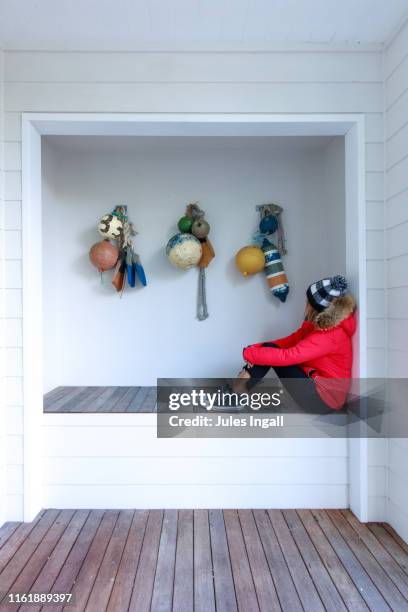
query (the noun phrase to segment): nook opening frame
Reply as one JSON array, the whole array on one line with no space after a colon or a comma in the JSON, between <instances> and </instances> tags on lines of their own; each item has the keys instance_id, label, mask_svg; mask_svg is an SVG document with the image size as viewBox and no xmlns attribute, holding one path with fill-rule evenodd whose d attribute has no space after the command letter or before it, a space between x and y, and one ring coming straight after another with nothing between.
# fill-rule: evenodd
<instances>
[{"instance_id":1,"label":"nook opening frame","mask_svg":"<svg viewBox=\"0 0 408 612\"><path fill-rule=\"evenodd\" d=\"M345 140L346 272L358 302L359 325L355 341L355 358L354 377L367 377L367 316L365 176L365 120L363 114L316 114L188 113L138 113L132 114L110 113L22 113L22 241L23 263L23 317L24 467L24 521L31 521L42 508L42 443L43 409L42 248L41 139L42 135L125 135L234 136L238 135L257 136L344 136ZM368 442L366 438L354 438L348 440L349 454L349 506L360 521L368 521Z\"/></svg>"}]
</instances>

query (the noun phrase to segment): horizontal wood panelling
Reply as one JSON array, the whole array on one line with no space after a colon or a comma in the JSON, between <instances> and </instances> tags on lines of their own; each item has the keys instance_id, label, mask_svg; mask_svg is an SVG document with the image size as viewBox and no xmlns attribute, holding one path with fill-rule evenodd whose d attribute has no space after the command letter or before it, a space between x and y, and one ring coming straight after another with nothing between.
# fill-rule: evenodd
<instances>
[{"instance_id":1,"label":"horizontal wood panelling","mask_svg":"<svg viewBox=\"0 0 408 612\"><path fill-rule=\"evenodd\" d=\"M385 289L369 289L367 293L367 314L368 318L385 318Z\"/></svg>"},{"instance_id":2,"label":"horizontal wood panelling","mask_svg":"<svg viewBox=\"0 0 408 612\"><path fill-rule=\"evenodd\" d=\"M385 321L382 319L368 319L367 324L367 343L369 348L381 348L385 346Z\"/></svg>"},{"instance_id":3,"label":"horizontal wood panelling","mask_svg":"<svg viewBox=\"0 0 408 612\"><path fill-rule=\"evenodd\" d=\"M398 508L406 513L406 511L408 504L408 485L406 475L403 470L399 469L395 470L390 469L388 478L389 484L389 497Z\"/></svg>"},{"instance_id":4,"label":"horizontal wood panelling","mask_svg":"<svg viewBox=\"0 0 408 612\"><path fill-rule=\"evenodd\" d=\"M366 171L372 171L383 172L384 168L384 147L383 143L366 143Z\"/></svg>"},{"instance_id":5,"label":"horizontal wood panelling","mask_svg":"<svg viewBox=\"0 0 408 612\"><path fill-rule=\"evenodd\" d=\"M14 112L4 112L4 138L5 142L21 142L21 112L16 111Z\"/></svg>"},{"instance_id":6,"label":"horizontal wood panelling","mask_svg":"<svg viewBox=\"0 0 408 612\"><path fill-rule=\"evenodd\" d=\"M376 201L380 200L381 202L384 198L384 176L383 172L366 172L366 201L372 201L370 200Z\"/></svg>"},{"instance_id":7,"label":"horizontal wood panelling","mask_svg":"<svg viewBox=\"0 0 408 612\"><path fill-rule=\"evenodd\" d=\"M5 446L4 453L5 451L5 463L11 465L23 465L23 436L20 434L22 433L13 435L7 432L4 442Z\"/></svg>"},{"instance_id":8,"label":"horizontal wood panelling","mask_svg":"<svg viewBox=\"0 0 408 612\"><path fill-rule=\"evenodd\" d=\"M389 78L392 73L393 73L408 54L408 25L406 20L405 22L401 24L401 28L390 42L384 54L384 73L386 78Z\"/></svg>"},{"instance_id":9,"label":"horizontal wood panelling","mask_svg":"<svg viewBox=\"0 0 408 612\"><path fill-rule=\"evenodd\" d=\"M408 254L407 254L391 259L387 262L387 287L390 288L397 287L408 286Z\"/></svg>"},{"instance_id":10,"label":"horizontal wood panelling","mask_svg":"<svg viewBox=\"0 0 408 612\"><path fill-rule=\"evenodd\" d=\"M159 487L146 485L142 486L118 486L112 487L100 485L85 486L71 485L44 485L43 503L49 507L69 507L74 499L78 508L103 508L107 499L114 500L115 507L130 508L169 508L238 507L242 508L261 507L290 508L302 507L309 508L313 499L313 507L348 508L348 485L298 485L298 487L277 485L226 485L218 486L210 485L196 486L163 484Z\"/></svg>"},{"instance_id":11,"label":"horizontal wood panelling","mask_svg":"<svg viewBox=\"0 0 408 612\"><path fill-rule=\"evenodd\" d=\"M386 466L388 458L388 441L384 438L370 438L368 446L368 452L369 464L371 467L380 466Z\"/></svg>"},{"instance_id":12,"label":"horizontal wood panelling","mask_svg":"<svg viewBox=\"0 0 408 612\"><path fill-rule=\"evenodd\" d=\"M367 263L367 285L368 289L383 289L385 285L384 268L384 262L379 260L374 261L370 260Z\"/></svg>"},{"instance_id":13,"label":"horizontal wood panelling","mask_svg":"<svg viewBox=\"0 0 408 612\"><path fill-rule=\"evenodd\" d=\"M396 349L404 351L408 350L407 342L406 342L408 335L408 315L406 319L397 319L399 320L389 319L388 322L388 344L389 348Z\"/></svg>"},{"instance_id":14,"label":"horizontal wood panelling","mask_svg":"<svg viewBox=\"0 0 408 612\"><path fill-rule=\"evenodd\" d=\"M389 259L405 255L407 251L408 221L406 221L387 230L386 234L387 240L387 248L386 257Z\"/></svg>"},{"instance_id":15,"label":"horizontal wood panelling","mask_svg":"<svg viewBox=\"0 0 408 612\"><path fill-rule=\"evenodd\" d=\"M370 377L379 378L383 377L386 365L386 353L385 348L370 348L370 346L367 350L368 370Z\"/></svg>"},{"instance_id":16,"label":"horizontal wood panelling","mask_svg":"<svg viewBox=\"0 0 408 612\"><path fill-rule=\"evenodd\" d=\"M393 377L406 378L406 373L408 370L408 351L403 351L395 350L388 348L388 368L389 376Z\"/></svg>"},{"instance_id":17,"label":"horizontal wood panelling","mask_svg":"<svg viewBox=\"0 0 408 612\"><path fill-rule=\"evenodd\" d=\"M395 68L391 74L386 80L385 87L385 105L387 109L404 93L408 82L408 56L407 54Z\"/></svg>"},{"instance_id":18,"label":"horizontal wood panelling","mask_svg":"<svg viewBox=\"0 0 408 612\"><path fill-rule=\"evenodd\" d=\"M397 531L398 535L402 538L407 542L408 540L408 525L406 508L401 508L394 503L393 499L389 499L387 506L387 520L393 528Z\"/></svg>"},{"instance_id":19,"label":"horizontal wood panelling","mask_svg":"<svg viewBox=\"0 0 408 612\"><path fill-rule=\"evenodd\" d=\"M50 420L59 420L59 416L44 415L44 457L121 457L159 457L174 456L176 443L178 456L193 457L201 456L212 457L292 457L303 458L328 456L342 458L347 457L348 452L346 439L340 438L331 440L321 439L317 445L314 439L297 439L294 445L293 440L275 439L272 444L270 439L233 438L229 439L195 439L181 438L176 440L156 437L156 429L154 425L143 427L132 426L132 424L115 426L110 425L100 426L97 422L102 415L95 415L94 425L88 426L75 425L67 426L63 424L57 426L49 424ZM132 419L134 424L141 419L144 415L140 415ZM68 419L75 419L75 415L66 415Z\"/></svg>"},{"instance_id":20,"label":"horizontal wood panelling","mask_svg":"<svg viewBox=\"0 0 408 612\"><path fill-rule=\"evenodd\" d=\"M342 112L382 112L382 84L313 84L285 83L279 84L259 83L255 84L241 83L213 83L199 84L173 83L163 84L151 83L143 84L83 83L79 84L49 83L9 83L5 92L5 111L18 110L72 112L290 112Z\"/></svg>"},{"instance_id":21,"label":"horizontal wood panelling","mask_svg":"<svg viewBox=\"0 0 408 612\"><path fill-rule=\"evenodd\" d=\"M383 260L385 252L385 242L384 232L381 228L381 230L371 230L367 231L366 236L366 249L367 259L372 260L377 260L375 259Z\"/></svg>"},{"instance_id":22,"label":"horizontal wood panelling","mask_svg":"<svg viewBox=\"0 0 408 612\"><path fill-rule=\"evenodd\" d=\"M387 500L384 494L383 490L380 495L368 495L368 504L370 521L382 521L387 514Z\"/></svg>"},{"instance_id":23,"label":"horizontal wood panelling","mask_svg":"<svg viewBox=\"0 0 408 612\"><path fill-rule=\"evenodd\" d=\"M367 230L384 230L384 201L366 201L366 218Z\"/></svg>"},{"instance_id":24,"label":"horizontal wood panelling","mask_svg":"<svg viewBox=\"0 0 408 612\"><path fill-rule=\"evenodd\" d=\"M407 306L408 302L408 286L404 286L406 287L389 288L387 295L387 307L388 317L391 319L408 319L408 310Z\"/></svg>"},{"instance_id":25,"label":"horizontal wood panelling","mask_svg":"<svg viewBox=\"0 0 408 612\"><path fill-rule=\"evenodd\" d=\"M153 81L160 82L182 81L195 82L205 81L210 82L226 81L246 82L257 81L296 82L382 82L380 54L370 53L341 54L337 53L310 53L296 54L296 63L292 53L170 53L76 53L6 52L5 69L5 83L16 82L108 82L112 83L119 82Z\"/></svg>"},{"instance_id":26,"label":"horizontal wood panelling","mask_svg":"<svg viewBox=\"0 0 408 612\"><path fill-rule=\"evenodd\" d=\"M298 457L233 457L178 457L173 455L161 458L153 457L129 457L43 458L43 480L45 485L107 485L112 486L133 485L157 485L173 483L179 485L241 485L248 484L248 486L272 484L295 487L301 484L321 485L326 484L331 486L347 484L347 459L327 457L322 462L321 458L305 457L300 461Z\"/></svg>"},{"instance_id":27,"label":"horizontal wood panelling","mask_svg":"<svg viewBox=\"0 0 408 612\"><path fill-rule=\"evenodd\" d=\"M401 192L405 191L407 188L407 177L408 161L408 157L403 157L400 161L387 171L386 176L386 181L387 187L386 194L387 198L390 198Z\"/></svg>"},{"instance_id":28,"label":"horizontal wood panelling","mask_svg":"<svg viewBox=\"0 0 408 612\"><path fill-rule=\"evenodd\" d=\"M384 139L384 125L383 108L381 112L375 113L365 111L365 131L366 143L383 143Z\"/></svg>"},{"instance_id":29,"label":"horizontal wood panelling","mask_svg":"<svg viewBox=\"0 0 408 612\"><path fill-rule=\"evenodd\" d=\"M408 49L408 27L406 22L401 30L388 47L385 53L385 73L387 77L385 84L385 95L386 105L389 109L386 114L386 165L388 169L386 177L387 190L386 215L386 228L387 286L387 315L388 319L387 340L387 355L388 377L408 377L408 321L407 306L408 274L407 270L408 256L408 219L407 206L408 184ZM408 457L408 448L404 448L403 440L389 439L388 444L387 471L387 519L402 537L408 538L408 504L406 472ZM399 400L396 408L404 409Z\"/></svg>"},{"instance_id":30,"label":"horizontal wood panelling","mask_svg":"<svg viewBox=\"0 0 408 612\"><path fill-rule=\"evenodd\" d=\"M405 483L405 487L408 488L408 475L405 470L401 469L406 465L407 448L403 444L399 444L399 440L397 439L390 445L389 452L389 470L397 475L402 478Z\"/></svg>"},{"instance_id":31,"label":"horizontal wood panelling","mask_svg":"<svg viewBox=\"0 0 408 612\"><path fill-rule=\"evenodd\" d=\"M386 224L387 228L391 228L401 223L408 221L408 208L407 204L408 198L408 192L405 191L389 199L386 203Z\"/></svg>"},{"instance_id":32,"label":"horizontal wood panelling","mask_svg":"<svg viewBox=\"0 0 408 612\"><path fill-rule=\"evenodd\" d=\"M408 91L405 91L394 103L389 109L385 111L385 118L386 138L387 140L396 135L397 132L404 127L407 120Z\"/></svg>"},{"instance_id":33,"label":"horizontal wood panelling","mask_svg":"<svg viewBox=\"0 0 408 612\"><path fill-rule=\"evenodd\" d=\"M392 136L387 139L386 144L386 167L389 168L393 166L401 160L407 156L406 145L408 137L408 121Z\"/></svg>"},{"instance_id":34,"label":"horizontal wood panelling","mask_svg":"<svg viewBox=\"0 0 408 612\"><path fill-rule=\"evenodd\" d=\"M369 466L368 491L369 496L379 496L384 498L384 493L386 486L386 475L387 469L386 465L378 466L380 465Z\"/></svg>"}]
</instances>

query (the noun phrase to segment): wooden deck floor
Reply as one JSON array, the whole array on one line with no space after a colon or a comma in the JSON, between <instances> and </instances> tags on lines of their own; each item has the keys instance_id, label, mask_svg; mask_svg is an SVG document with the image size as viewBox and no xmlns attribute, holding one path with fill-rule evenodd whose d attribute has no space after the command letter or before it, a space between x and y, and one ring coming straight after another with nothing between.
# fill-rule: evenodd
<instances>
[{"instance_id":1,"label":"wooden deck floor","mask_svg":"<svg viewBox=\"0 0 408 612\"><path fill-rule=\"evenodd\" d=\"M135 413L156 412L156 387L133 387L115 386L111 387L91 386L80 387L76 386L60 386L44 395L44 412L51 413L92 413L96 412L107 413Z\"/></svg>"},{"instance_id":2,"label":"wooden deck floor","mask_svg":"<svg viewBox=\"0 0 408 612\"><path fill-rule=\"evenodd\" d=\"M285 610L289 612L350 611L408 611L408 547L387 524L360 524L350 511L268 510L179 510L124 511L46 510L31 524L8 523L0 529L0 594L4 598L7 593L73 593L73 604L66 607L67 611L109 612L144 611L248 612ZM26 612L40 610L41 606L31 604L18 608ZM3 598L0 610L17 610L18 606L11 606ZM62 610L62 605L45 605L44 611Z\"/></svg>"}]
</instances>

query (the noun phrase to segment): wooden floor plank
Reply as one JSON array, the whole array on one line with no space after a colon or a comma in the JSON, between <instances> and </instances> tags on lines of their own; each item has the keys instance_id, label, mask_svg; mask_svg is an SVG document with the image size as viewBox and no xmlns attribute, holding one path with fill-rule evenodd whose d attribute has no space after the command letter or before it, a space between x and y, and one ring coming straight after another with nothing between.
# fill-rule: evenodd
<instances>
[{"instance_id":1,"label":"wooden floor plank","mask_svg":"<svg viewBox=\"0 0 408 612\"><path fill-rule=\"evenodd\" d=\"M92 403L91 403L82 409L82 412L87 413L101 412L105 411L109 412L109 403L110 399L113 395L117 387L102 387L102 393L97 397L93 399Z\"/></svg>"},{"instance_id":2,"label":"wooden floor plank","mask_svg":"<svg viewBox=\"0 0 408 612\"><path fill-rule=\"evenodd\" d=\"M0 574L7 564L16 553L24 541L30 533L42 519L45 513L41 512L32 523L20 523L17 528L4 544L0 550Z\"/></svg>"},{"instance_id":3,"label":"wooden floor plank","mask_svg":"<svg viewBox=\"0 0 408 612\"><path fill-rule=\"evenodd\" d=\"M366 525L359 522L350 510L343 510L342 514L359 536L385 572L397 587L408 603L408 577L395 560L379 541Z\"/></svg>"},{"instance_id":4,"label":"wooden floor plank","mask_svg":"<svg viewBox=\"0 0 408 612\"><path fill-rule=\"evenodd\" d=\"M385 528L381 524L375 523L368 523L367 526L381 543L384 547L392 556L400 566L408 576L408 555L400 545Z\"/></svg>"},{"instance_id":5,"label":"wooden floor plank","mask_svg":"<svg viewBox=\"0 0 408 612\"><path fill-rule=\"evenodd\" d=\"M69 388L69 390L62 394L60 398L51 401L46 410L48 412L69 412L71 405L75 405L75 402L81 394L85 391L87 387L79 387L73 387Z\"/></svg>"},{"instance_id":6,"label":"wooden floor plank","mask_svg":"<svg viewBox=\"0 0 408 612\"><path fill-rule=\"evenodd\" d=\"M230 556L238 608L240 612L246 612L248 609L254 612L259 611L259 607L254 584L245 546L237 511L235 510L224 510L224 519Z\"/></svg>"},{"instance_id":7,"label":"wooden floor plank","mask_svg":"<svg viewBox=\"0 0 408 612\"><path fill-rule=\"evenodd\" d=\"M171 612L172 608L174 577L176 550L178 515L177 510L165 510L163 520L161 536L152 597L151 609L158 612Z\"/></svg>"},{"instance_id":8,"label":"wooden floor plank","mask_svg":"<svg viewBox=\"0 0 408 612\"><path fill-rule=\"evenodd\" d=\"M150 610L159 546L163 519L163 511L157 510L151 510L147 521L146 530L138 567L135 579L133 591L129 608L129 612L149 612Z\"/></svg>"},{"instance_id":9,"label":"wooden floor plank","mask_svg":"<svg viewBox=\"0 0 408 612\"><path fill-rule=\"evenodd\" d=\"M28 534L16 552L4 568L0 575L0 593L6 594L10 589L23 570L27 567L27 571L36 572L36 567L32 563L28 563L31 558L46 537L48 532L59 516L60 512L56 510L49 510L42 516L40 520ZM37 573L41 570L41 565ZM35 581L36 574L33 579Z\"/></svg>"},{"instance_id":10,"label":"wooden floor plank","mask_svg":"<svg viewBox=\"0 0 408 612\"><path fill-rule=\"evenodd\" d=\"M44 407L47 408L56 400L61 398L74 389L74 387L60 386L48 392L44 396Z\"/></svg>"},{"instance_id":11,"label":"wooden floor plank","mask_svg":"<svg viewBox=\"0 0 408 612\"><path fill-rule=\"evenodd\" d=\"M133 518L133 510L124 510L119 512L119 516L107 547L92 588L85 610L89 612L106 610L114 583Z\"/></svg>"},{"instance_id":12,"label":"wooden floor plank","mask_svg":"<svg viewBox=\"0 0 408 612\"><path fill-rule=\"evenodd\" d=\"M66 387L60 386L57 387L49 391L44 394L44 400L47 400L58 395Z\"/></svg>"},{"instance_id":13,"label":"wooden floor plank","mask_svg":"<svg viewBox=\"0 0 408 612\"><path fill-rule=\"evenodd\" d=\"M324 612L324 608L318 592L314 584L284 519L281 511L277 510L268 510L268 514L290 571L305 612Z\"/></svg>"},{"instance_id":14,"label":"wooden floor plank","mask_svg":"<svg viewBox=\"0 0 408 612\"><path fill-rule=\"evenodd\" d=\"M393 583L371 552L367 547L360 537L343 516L339 510L328 510L327 513L341 534L347 539L347 543L368 573L372 581L374 582L384 598L393 610L404 610L407 606L407 601Z\"/></svg>"},{"instance_id":15,"label":"wooden floor plank","mask_svg":"<svg viewBox=\"0 0 408 612\"><path fill-rule=\"evenodd\" d=\"M128 387L117 386L112 389L114 389L113 393L109 396L109 400L104 403L99 403L97 410L94 409L91 411L106 412L106 411L111 412L112 408L126 392Z\"/></svg>"},{"instance_id":16,"label":"wooden floor plank","mask_svg":"<svg viewBox=\"0 0 408 612\"><path fill-rule=\"evenodd\" d=\"M297 513L303 524L308 534L311 541L318 552L324 564L348 609L354 612L367 612L368 608L355 585L348 574L310 510L298 510Z\"/></svg>"},{"instance_id":17,"label":"wooden floor plank","mask_svg":"<svg viewBox=\"0 0 408 612\"><path fill-rule=\"evenodd\" d=\"M142 406L149 391L149 387L145 386L141 386L138 391L127 408L127 412L135 413L140 412Z\"/></svg>"},{"instance_id":18,"label":"wooden floor plank","mask_svg":"<svg viewBox=\"0 0 408 612\"><path fill-rule=\"evenodd\" d=\"M32 586L28 587L29 581L25 582L22 587L35 593L50 593L53 585L63 566L69 553L89 514L88 510L80 510L75 512L51 553L48 556L46 561ZM37 606L31 603L21 607L19 612L38 612L42 608L41 604ZM32 558L30 562L36 565L39 564L37 559ZM19 592L19 586L16 585L12 587ZM51 528L46 536L49 537Z\"/></svg>"},{"instance_id":19,"label":"wooden floor plank","mask_svg":"<svg viewBox=\"0 0 408 612\"><path fill-rule=\"evenodd\" d=\"M293 612L302 612L303 608L301 603L294 583L275 533L268 516L266 510L254 510L253 513L258 531L269 567L272 576L276 587L277 593L283 611L290 610Z\"/></svg>"},{"instance_id":20,"label":"wooden floor plank","mask_svg":"<svg viewBox=\"0 0 408 612\"><path fill-rule=\"evenodd\" d=\"M210 534L214 580L216 610L224 612L237 612L237 607L235 591L225 526L223 514L222 510L209 510L209 516Z\"/></svg>"},{"instance_id":21,"label":"wooden floor plank","mask_svg":"<svg viewBox=\"0 0 408 612\"><path fill-rule=\"evenodd\" d=\"M370 610L374 610L377 612L389 612L390 608L364 568L348 545L347 539L343 538L324 510L313 510L312 513L324 533L353 581L367 604Z\"/></svg>"},{"instance_id":22,"label":"wooden floor plank","mask_svg":"<svg viewBox=\"0 0 408 612\"><path fill-rule=\"evenodd\" d=\"M407 553L395 533L383 524L362 524L347 510L195 510L135 510L112 511L64 510L46 510L31 524L6 524L0 531L0 592L30 592L74 593L71 605L21 605L20 612L82 612L124 612L130 610L138 612L287 612L327 610L331 612L408 611ZM18 609L4 600L0 610Z\"/></svg>"},{"instance_id":23,"label":"wooden floor plank","mask_svg":"<svg viewBox=\"0 0 408 612\"><path fill-rule=\"evenodd\" d=\"M73 585L78 575L84 560L90 548L103 517L105 511L99 510L91 511L72 548L61 570L52 587L52 592L57 593L71 593ZM47 605L44 612L61 612L63 605ZM73 607L69 608L73 612Z\"/></svg>"},{"instance_id":24,"label":"wooden floor plank","mask_svg":"<svg viewBox=\"0 0 408 612\"><path fill-rule=\"evenodd\" d=\"M82 612L85 608L100 566L107 548L113 531L119 516L119 512L111 510L105 513L100 523L95 536L84 560L72 590L73 596L75 603L75 612ZM73 606L68 605L63 608L66 612L72 612Z\"/></svg>"},{"instance_id":25,"label":"wooden floor plank","mask_svg":"<svg viewBox=\"0 0 408 612\"><path fill-rule=\"evenodd\" d=\"M138 565L144 537L148 515L148 510L135 510L125 547L107 608L107 612L116 612L119 610L127 610L129 606L136 573Z\"/></svg>"},{"instance_id":26,"label":"wooden floor plank","mask_svg":"<svg viewBox=\"0 0 408 612\"><path fill-rule=\"evenodd\" d=\"M155 412L156 408L157 400L157 391L156 387L149 387L148 392L140 408L139 412L146 413Z\"/></svg>"},{"instance_id":27,"label":"wooden floor plank","mask_svg":"<svg viewBox=\"0 0 408 612\"><path fill-rule=\"evenodd\" d=\"M173 606L175 612L193 612L194 608L194 567L193 544L193 510L179 510L178 517L178 526L175 567Z\"/></svg>"},{"instance_id":28,"label":"wooden floor plank","mask_svg":"<svg viewBox=\"0 0 408 612\"><path fill-rule=\"evenodd\" d=\"M111 401L109 407L109 412L113 412L115 413L122 412L126 412L122 407L122 401L124 401L127 395L132 389L132 388L128 386L124 386L118 388L115 394L111 397Z\"/></svg>"},{"instance_id":29,"label":"wooden floor plank","mask_svg":"<svg viewBox=\"0 0 408 612\"><path fill-rule=\"evenodd\" d=\"M109 412L117 413L128 412L154 412L156 408L157 392L155 387L123 386L112 386L108 387L98 386L78 387L74 386L64 387L60 386L44 395L44 412L80 413Z\"/></svg>"},{"instance_id":30,"label":"wooden floor plank","mask_svg":"<svg viewBox=\"0 0 408 612\"><path fill-rule=\"evenodd\" d=\"M7 541L19 527L20 524L17 522L6 522L0 529L0 549L2 548Z\"/></svg>"},{"instance_id":31,"label":"wooden floor plank","mask_svg":"<svg viewBox=\"0 0 408 612\"><path fill-rule=\"evenodd\" d=\"M40 542L29 559L21 570L13 583L10 587L10 590L17 593L26 592L30 592L33 586L48 560L67 528L74 515L74 511L70 510L62 510Z\"/></svg>"},{"instance_id":32,"label":"wooden floor plank","mask_svg":"<svg viewBox=\"0 0 408 612\"><path fill-rule=\"evenodd\" d=\"M126 412L128 408L134 400L138 393L140 387L128 387L128 390L115 406L115 412Z\"/></svg>"},{"instance_id":33,"label":"wooden floor plank","mask_svg":"<svg viewBox=\"0 0 408 612\"><path fill-rule=\"evenodd\" d=\"M208 514L208 510L194 510L194 608L195 612L215 612L215 601L213 575L211 556L211 548L209 527Z\"/></svg>"},{"instance_id":34,"label":"wooden floor plank","mask_svg":"<svg viewBox=\"0 0 408 612\"><path fill-rule=\"evenodd\" d=\"M347 609L337 589L312 542L297 514L295 510L284 510L283 515L300 553L307 568L318 591L323 604L326 609L332 609L341 612L347 612Z\"/></svg>"},{"instance_id":35,"label":"wooden floor plank","mask_svg":"<svg viewBox=\"0 0 408 612\"><path fill-rule=\"evenodd\" d=\"M70 412L75 413L89 412L93 410L94 402L101 396L104 391L104 387L90 387L82 394L77 398L75 403L71 407Z\"/></svg>"},{"instance_id":36,"label":"wooden floor plank","mask_svg":"<svg viewBox=\"0 0 408 612\"><path fill-rule=\"evenodd\" d=\"M239 510L238 513L248 558L256 591L258 603L261 612L274 611L280 611L281 608L274 584L259 536L253 515L251 510Z\"/></svg>"}]
</instances>

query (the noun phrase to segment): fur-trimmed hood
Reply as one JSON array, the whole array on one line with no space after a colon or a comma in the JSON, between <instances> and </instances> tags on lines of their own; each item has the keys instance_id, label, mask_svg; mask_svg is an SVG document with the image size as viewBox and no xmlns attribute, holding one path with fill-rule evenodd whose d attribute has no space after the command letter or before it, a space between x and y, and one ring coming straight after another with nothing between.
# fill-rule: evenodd
<instances>
[{"instance_id":1,"label":"fur-trimmed hood","mask_svg":"<svg viewBox=\"0 0 408 612\"><path fill-rule=\"evenodd\" d=\"M356 306L354 298L349 294L342 296L334 299L330 305L323 311L317 314L313 321L315 328L321 330L328 330L343 324L342 326L351 337L354 334L356 325L354 317L349 316L354 313Z\"/></svg>"}]
</instances>

